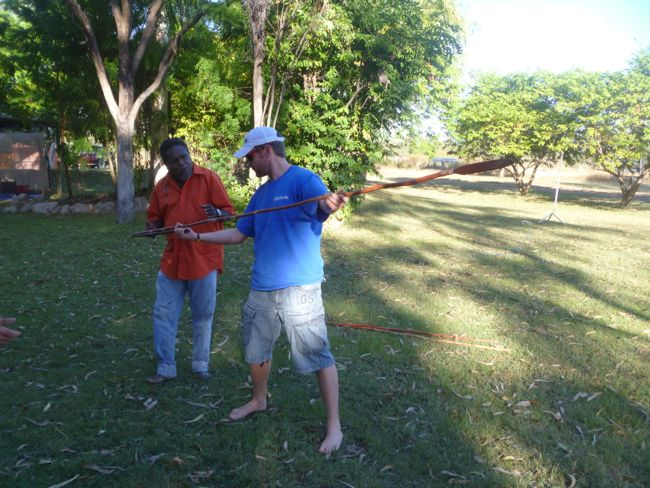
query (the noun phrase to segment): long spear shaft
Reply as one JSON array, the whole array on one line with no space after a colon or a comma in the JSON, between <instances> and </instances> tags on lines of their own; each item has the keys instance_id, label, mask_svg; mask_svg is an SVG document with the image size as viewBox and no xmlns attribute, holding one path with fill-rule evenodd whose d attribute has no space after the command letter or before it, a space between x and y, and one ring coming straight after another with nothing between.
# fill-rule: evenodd
<instances>
[{"instance_id":1,"label":"long spear shaft","mask_svg":"<svg viewBox=\"0 0 650 488\"><path fill-rule=\"evenodd\" d=\"M342 323L337 323L327 322L330 324L339 327L344 327L364 330L368 330L398 334L425 337L430 338L437 342L497 351L504 352L509 352L508 348L500 346L497 340L474 338L460 335L435 333L411 329L406 329L385 327L367 324L359 324L346 322Z\"/></svg>"},{"instance_id":2,"label":"long spear shaft","mask_svg":"<svg viewBox=\"0 0 650 488\"><path fill-rule=\"evenodd\" d=\"M453 168L443 170L417 178L399 182L375 184L359 190L342 192L347 198L384 189L406 186L410 186L434 179L454 174L465 175L497 170L512 164L512 161L508 159L497 159L481 162L468 164ZM328 194L319 196L286 205L257 210L250 212L211 218L183 225L182 227L191 227L206 223L227 221L269 212L279 211L326 199ZM156 229L141 231L133 234L132 237L156 236L155 235L174 233L175 226L169 226Z\"/></svg>"}]
</instances>

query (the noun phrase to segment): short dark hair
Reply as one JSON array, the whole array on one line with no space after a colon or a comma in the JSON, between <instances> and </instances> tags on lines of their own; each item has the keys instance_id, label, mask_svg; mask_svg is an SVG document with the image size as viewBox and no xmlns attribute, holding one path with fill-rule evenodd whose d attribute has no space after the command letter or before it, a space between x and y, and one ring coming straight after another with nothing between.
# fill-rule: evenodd
<instances>
[{"instance_id":1,"label":"short dark hair","mask_svg":"<svg viewBox=\"0 0 650 488\"><path fill-rule=\"evenodd\" d=\"M174 138L169 138L163 141L160 146L159 151L163 161L166 161L166 154L169 149L174 146L181 146L185 148L189 153L189 149L185 141L181 138L173 137Z\"/></svg>"},{"instance_id":2,"label":"short dark hair","mask_svg":"<svg viewBox=\"0 0 650 488\"><path fill-rule=\"evenodd\" d=\"M274 154L280 157L286 157L286 151L285 146L283 141L275 141L268 144L272 147ZM279 132L276 132L279 137L282 137Z\"/></svg>"}]
</instances>

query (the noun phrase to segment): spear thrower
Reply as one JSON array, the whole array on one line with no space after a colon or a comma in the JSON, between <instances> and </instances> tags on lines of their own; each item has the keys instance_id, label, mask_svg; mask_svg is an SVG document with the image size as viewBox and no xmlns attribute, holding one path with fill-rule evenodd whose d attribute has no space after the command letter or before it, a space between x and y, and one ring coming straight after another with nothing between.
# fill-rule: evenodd
<instances>
[{"instance_id":1,"label":"spear thrower","mask_svg":"<svg viewBox=\"0 0 650 488\"><path fill-rule=\"evenodd\" d=\"M377 184L358 190L340 192L347 198L384 189L414 185L438 178L454 174L466 175L498 170L503 168L512 164L511 159L498 159L468 164L443 170L417 178L399 182ZM246 213L215 217L191 223L185 224L181 226L187 228L207 223L227 221L269 212L286 210L291 208L326 199L328 195L323 195L304 200L287 205L261 209ZM132 237L144 237L165 234L169 234L175 231L176 226L169 226L156 229L141 231L133 234Z\"/></svg>"}]
</instances>

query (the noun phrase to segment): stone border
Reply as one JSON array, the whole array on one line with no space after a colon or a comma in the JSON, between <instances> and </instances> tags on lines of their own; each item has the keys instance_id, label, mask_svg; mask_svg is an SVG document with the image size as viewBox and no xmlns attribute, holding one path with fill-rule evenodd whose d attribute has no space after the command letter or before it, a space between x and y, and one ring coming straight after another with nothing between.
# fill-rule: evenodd
<instances>
[{"instance_id":1,"label":"stone border","mask_svg":"<svg viewBox=\"0 0 650 488\"><path fill-rule=\"evenodd\" d=\"M94 204L90 203L76 203L71 205L66 203L61 204L55 201L40 201L29 198L27 194L19 194L9 201L5 201L0 204L0 212L7 214L26 213L31 212L41 214L57 214L61 215L78 214L109 214L115 212L115 202L111 201L102 201ZM134 197L135 212L146 212L148 205L146 197Z\"/></svg>"}]
</instances>

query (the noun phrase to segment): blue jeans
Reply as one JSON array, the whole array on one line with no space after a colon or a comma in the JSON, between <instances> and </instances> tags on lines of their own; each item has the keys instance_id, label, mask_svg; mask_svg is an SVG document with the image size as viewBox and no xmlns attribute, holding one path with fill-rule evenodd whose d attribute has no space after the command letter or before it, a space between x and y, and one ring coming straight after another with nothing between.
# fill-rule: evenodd
<instances>
[{"instance_id":1,"label":"blue jeans","mask_svg":"<svg viewBox=\"0 0 650 488\"><path fill-rule=\"evenodd\" d=\"M157 366L157 373L167 377L176 377L175 349L177 329L186 294L188 294L192 318L193 340L192 372L207 372L210 355L210 348L213 316L216 304L217 274L216 270L201 279L195 280L177 280L169 279L162 271L158 272L156 284L156 298L153 313L154 352L158 361Z\"/></svg>"}]
</instances>

